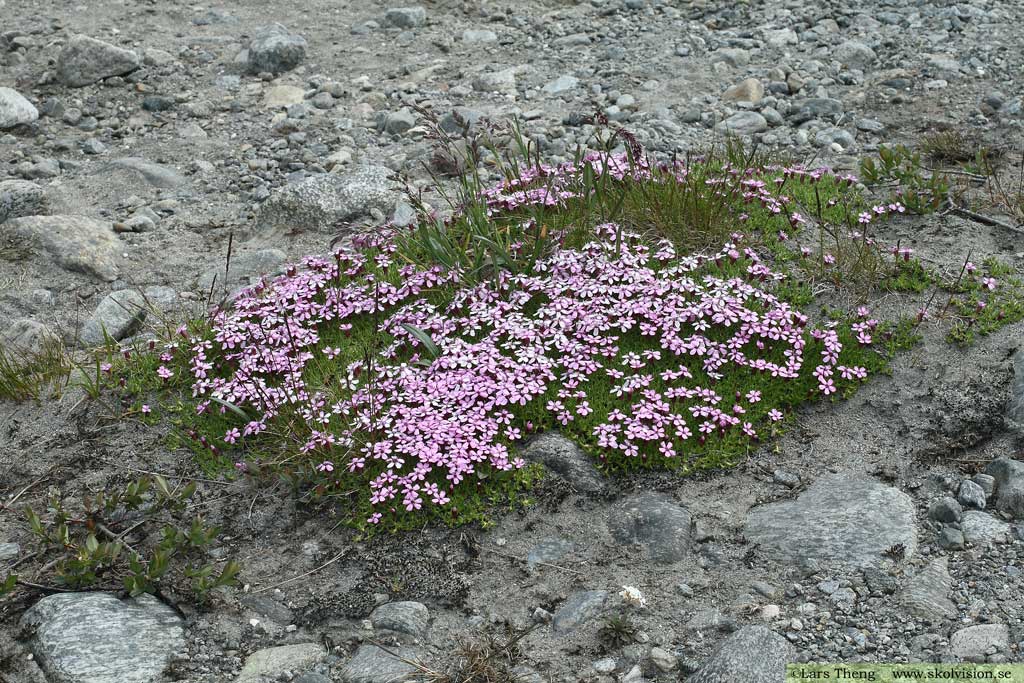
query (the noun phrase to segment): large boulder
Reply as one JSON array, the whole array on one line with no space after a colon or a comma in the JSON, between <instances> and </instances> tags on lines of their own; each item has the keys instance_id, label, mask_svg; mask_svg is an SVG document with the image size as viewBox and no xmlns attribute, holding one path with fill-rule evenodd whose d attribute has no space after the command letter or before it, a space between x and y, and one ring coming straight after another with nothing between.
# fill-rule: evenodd
<instances>
[{"instance_id":1,"label":"large boulder","mask_svg":"<svg viewBox=\"0 0 1024 683\"><path fill-rule=\"evenodd\" d=\"M65 86L79 87L88 85L109 77L124 75L136 70L141 66L141 60L135 52L83 35L75 35L68 42L59 55L57 61L57 76Z\"/></svg>"},{"instance_id":2,"label":"large boulder","mask_svg":"<svg viewBox=\"0 0 1024 683\"><path fill-rule=\"evenodd\" d=\"M0 224L0 237L8 236L40 245L60 267L70 271L83 273L105 281L117 280L123 247L115 232L111 223L83 216L68 215L22 217Z\"/></svg>"},{"instance_id":3,"label":"large boulder","mask_svg":"<svg viewBox=\"0 0 1024 683\"><path fill-rule=\"evenodd\" d=\"M162 678L163 672L172 657L185 648L184 631L181 620L175 611L149 595L123 600L110 593L67 593L46 596L23 615L21 625L30 634L29 645L36 659L52 683L151 683Z\"/></svg>"},{"instance_id":4,"label":"large boulder","mask_svg":"<svg viewBox=\"0 0 1024 683\"><path fill-rule=\"evenodd\" d=\"M388 215L392 210L400 195L397 183L391 179L392 172L384 166L363 165L343 174L324 174L284 188L278 191L262 204L256 220L261 229L283 230L289 232L322 231L336 229L340 223L365 216L374 208Z\"/></svg>"},{"instance_id":5,"label":"large boulder","mask_svg":"<svg viewBox=\"0 0 1024 683\"><path fill-rule=\"evenodd\" d=\"M687 683L783 683L786 676L786 664L795 660L795 649L786 639L764 626L746 626L726 639L692 676L687 679Z\"/></svg>"},{"instance_id":6,"label":"large boulder","mask_svg":"<svg viewBox=\"0 0 1024 683\"><path fill-rule=\"evenodd\" d=\"M836 474L821 477L795 500L769 504L752 509L748 514L745 531L748 540L759 545L766 554L782 562L798 562L806 557L816 558L824 564L842 567L865 567L879 564L884 561L886 551L894 546L902 546L904 557L909 558L915 554L917 546L914 504L905 493L871 479L849 474Z\"/></svg>"},{"instance_id":7,"label":"large boulder","mask_svg":"<svg viewBox=\"0 0 1024 683\"><path fill-rule=\"evenodd\" d=\"M0 87L0 130L9 129L19 125L29 124L37 120L39 116L38 111L34 105L18 92L8 87Z\"/></svg>"},{"instance_id":8,"label":"large boulder","mask_svg":"<svg viewBox=\"0 0 1024 683\"><path fill-rule=\"evenodd\" d=\"M292 33L281 24L276 23L259 29L249 45L247 57L247 64L250 71L254 73L268 72L273 73L280 73L293 69L301 63L305 57L307 45L306 41L302 36Z\"/></svg>"}]
</instances>

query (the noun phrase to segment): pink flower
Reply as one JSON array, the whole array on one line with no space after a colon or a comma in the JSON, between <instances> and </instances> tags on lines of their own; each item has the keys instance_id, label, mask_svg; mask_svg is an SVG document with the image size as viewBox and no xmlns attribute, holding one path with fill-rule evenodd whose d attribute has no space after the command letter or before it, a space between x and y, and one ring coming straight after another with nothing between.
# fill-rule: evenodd
<instances>
[{"instance_id":1,"label":"pink flower","mask_svg":"<svg viewBox=\"0 0 1024 683\"><path fill-rule=\"evenodd\" d=\"M767 416L771 421L776 422L781 421L784 417L783 413L776 409L773 409L768 412Z\"/></svg>"},{"instance_id":2,"label":"pink flower","mask_svg":"<svg viewBox=\"0 0 1024 683\"><path fill-rule=\"evenodd\" d=\"M334 468L333 462L329 461L324 461L316 466L317 471L324 473L328 473L333 472Z\"/></svg>"},{"instance_id":3,"label":"pink flower","mask_svg":"<svg viewBox=\"0 0 1024 683\"><path fill-rule=\"evenodd\" d=\"M234 444L241 436L240 430L237 428L231 428L225 433L224 437L224 441L229 444Z\"/></svg>"},{"instance_id":4,"label":"pink flower","mask_svg":"<svg viewBox=\"0 0 1024 683\"><path fill-rule=\"evenodd\" d=\"M982 282L983 287L993 291L997 288L997 279L990 277L983 277L981 282Z\"/></svg>"},{"instance_id":5,"label":"pink flower","mask_svg":"<svg viewBox=\"0 0 1024 683\"><path fill-rule=\"evenodd\" d=\"M141 409L142 414L147 415L151 413L151 407L147 404L142 404Z\"/></svg>"}]
</instances>

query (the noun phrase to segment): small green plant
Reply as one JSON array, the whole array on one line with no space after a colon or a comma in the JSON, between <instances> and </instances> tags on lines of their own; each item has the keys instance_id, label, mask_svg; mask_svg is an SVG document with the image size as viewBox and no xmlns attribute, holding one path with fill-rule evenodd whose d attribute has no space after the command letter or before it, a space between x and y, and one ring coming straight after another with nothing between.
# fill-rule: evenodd
<instances>
[{"instance_id":1,"label":"small green plant","mask_svg":"<svg viewBox=\"0 0 1024 683\"><path fill-rule=\"evenodd\" d=\"M212 589L236 584L240 566L231 560L218 572L204 561L209 547L219 533L218 528L208 526L197 516L186 529L177 526L176 520L185 510L196 490L194 482L172 488L163 476L155 475L138 478L128 483L122 490L82 497L80 508L70 511L59 492L51 496L45 518L28 506L26 513L29 526L40 545L40 552L54 572L58 585L75 589L91 587L112 578L118 579L131 595L156 592L170 570L179 569L199 599L204 601ZM160 539L156 546L148 549L132 544L133 535L145 539L151 527L161 524Z\"/></svg>"},{"instance_id":2,"label":"small green plant","mask_svg":"<svg viewBox=\"0 0 1024 683\"><path fill-rule=\"evenodd\" d=\"M885 146L880 147L877 160L868 156L862 160L860 166L862 180L867 185L884 185L892 188L893 196L904 204L909 211L920 214L931 213L942 207L950 196L951 186L949 178L940 172L930 172L923 166L920 152L913 152L902 144L893 147Z\"/></svg>"},{"instance_id":3,"label":"small green plant","mask_svg":"<svg viewBox=\"0 0 1024 683\"><path fill-rule=\"evenodd\" d=\"M46 339L37 351L26 354L16 354L0 345L0 399L19 401L38 399L48 387L59 388L62 381L66 380L73 367L71 359L61 343L55 339Z\"/></svg>"},{"instance_id":4,"label":"small green plant","mask_svg":"<svg viewBox=\"0 0 1024 683\"><path fill-rule=\"evenodd\" d=\"M639 628L628 615L620 614L612 614L607 617L597 633L598 641L603 651L608 652L613 651L634 643Z\"/></svg>"}]
</instances>

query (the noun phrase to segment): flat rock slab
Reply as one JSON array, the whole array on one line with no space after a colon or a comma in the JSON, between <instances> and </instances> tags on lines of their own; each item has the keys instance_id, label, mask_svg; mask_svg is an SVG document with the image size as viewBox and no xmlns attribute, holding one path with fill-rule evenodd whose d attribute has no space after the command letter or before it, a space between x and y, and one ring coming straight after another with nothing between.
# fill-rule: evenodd
<instances>
[{"instance_id":1,"label":"flat rock slab","mask_svg":"<svg viewBox=\"0 0 1024 683\"><path fill-rule=\"evenodd\" d=\"M965 661L980 663L984 662L990 649L997 651L1005 652L1009 646L1009 630L1006 624L984 624L970 627L957 631L950 636L949 653Z\"/></svg>"},{"instance_id":2,"label":"flat rock slab","mask_svg":"<svg viewBox=\"0 0 1024 683\"><path fill-rule=\"evenodd\" d=\"M264 676L277 680L283 673L311 668L327 655L327 651L322 645L314 643L303 643L262 649L251 654L248 658L235 683L259 683Z\"/></svg>"},{"instance_id":3,"label":"flat rock slab","mask_svg":"<svg viewBox=\"0 0 1024 683\"><path fill-rule=\"evenodd\" d=\"M324 174L286 187L276 192L260 207L257 222L261 229L272 229L292 232L338 230L340 223L362 217L375 208L385 214L390 214L399 197L398 184L391 179L393 173L384 166L362 165L345 174Z\"/></svg>"},{"instance_id":4,"label":"flat rock slab","mask_svg":"<svg viewBox=\"0 0 1024 683\"><path fill-rule=\"evenodd\" d=\"M553 617L553 627L555 631L569 631L574 629L598 615L602 610L609 595L607 591L599 590L574 592L556 611Z\"/></svg>"},{"instance_id":5,"label":"flat rock slab","mask_svg":"<svg viewBox=\"0 0 1024 683\"><path fill-rule=\"evenodd\" d=\"M932 561L912 578L899 596L902 603L913 616L936 621L954 618L957 614L956 606L948 596L951 590L952 581L948 569L948 558L944 557Z\"/></svg>"},{"instance_id":6,"label":"flat rock slab","mask_svg":"<svg viewBox=\"0 0 1024 683\"><path fill-rule=\"evenodd\" d=\"M167 189L177 188L187 184L187 179L175 170L163 165L137 157L125 157L111 161L98 169L98 173L108 172L112 169L123 169L136 173L149 184L156 188Z\"/></svg>"},{"instance_id":7,"label":"flat rock slab","mask_svg":"<svg viewBox=\"0 0 1024 683\"><path fill-rule=\"evenodd\" d=\"M81 329L79 340L86 346L94 346L102 344L108 336L117 341L124 339L139 330L147 315L147 304L143 295L135 290L124 289L113 292L103 299Z\"/></svg>"},{"instance_id":8,"label":"flat rock slab","mask_svg":"<svg viewBox=\"0 0 1024 683\"><path fill-rule=\"evenodd\" d=\"M385 629L407 634L419 638L424 636L429 625L429 609L421 603L410 601L401 601L382 605L376 608L370 615L370 621L375 629Z\"/></svg>"},{"instance_id":9,"label":"flat rock slab","mask_svg":"<svg viewBox=\"0 0 1024 683\"><path fill-rule=\"evenodd\" d=\"M69 593L46 596L23 615L20 625L31 633L29 645L38 662L52 683L149 683L160 678L171 657L185 647L184 631L181 620L172 609L148 594L122 601L110 593Z\"/></svg>"},{"instance_id":10,"label":"flat rock slab","mask_svg":"<svg viewBox=\"0 0 1024 683\"><path fill-rule=\"evenodd\" d=\"M0 236L7 234L38 243L54 260L61 267L70 271L83 273L105 281L114 281L119 275L119 266L123 247L115 232L111 223L82 216L58 215L54 216L33 216L9 220L0 227Z\"/></svg>"},{"instance_id":11,"label":"flat rock slab","mask_svg":"<svg viewBox=\"0 0 1024 683\"><path fill-rule=\"evenodd\" d=\"M598 492L604 487L604 479L594 466L592 460L571 440L555 432L547 432L533 438L523 451L523 457L532 462L540 462L578 490L588 492Z\"/></svg>"},{"instance_id":12,"label":"flat rock slab","mask_svg":"<svg viewBox=\"0 0 1024 683\"><path fill-rule=\"evenodd\" d=\"M806 558L812 558L825 565L860 568L882 564L886 550L899 543L903 546L906 559L914 556L917 546L914 504L903 492L870 479L847 474L836 474L821 477L795 500L770 504L752 509L748 514L745 531L747 539L760 545L765 553L782 562L796 562Z\"/></svg>"},{"instance_id":13,"label":"flat rock slab","mask_svg":"<svg viewBox=\"0 0 1024 683\"><path fill-rule=\"evenodd\" d=\"M75 35L68 42L59 55L57 61L57 75L62 84L72 87L81 87L109 77L123 75L138 69L141 65L141 60L136 53L84 35Z\"/></svg>"},{"instance_id":14,"label":"flat rock slab","mask_svg":"<svg viewBox=\"0 0 1024 683\"><path fill-rule=\"evenodd\" d=\"M786 664L795 659L795 648L784 638L765 626L746 626L727 638L693 675L687 678L687 683L784 683Z\"/></svg>"},{"instance_id":15,"label":"flat rock slab","mask_svg":"<svg viewBox=\"0 0 1024 683\"><path fill-rule=\"evenodd\" d=\"M970 510L963 513L960 522L965 541L978 546L994 543L1006 543L1010 538L1010 525L984 512L974 510Z\"/></svg>"},{"instance_id":16,"label":"flat rock slab","mask_svg":"<svg viewBox=\"0 0 1024 683\"><path fill-rule=\"evenodd\" d=\"M420 654L417 649L409 647L389 647L390 653L374 645L365 644L360 646L353 657L341 670L341 680L347 683L398 683L413 680L421 670L409 662L419 662Z\"/></svg>"},{"instance_id":17,"label":"flat rock slab","mask_svg":"<svg viewBox=\"0 0 1024 683\"><path fill-rule=\"evenodd\" d=\"M668 495L647 493L628 497L610 513L608 525L613 537L620 544L639 544L652 561L658 564L670 564L682 560L689 553L691 534L691 516L687 509L682 507Z\"/></svg>"},{"instance_id":18,"label":"flat rock slab","mask_svg":"<svg viewBox=\"0 0 1024 683\"><path fill-rule=\"evenodd\" d=\"M533 571L545 564L550 564L558 561L574 550L574 545L569 541L564 539L551 538L542 540L528 552L526 560L527 571Z\"/></svg>"}]
</instances>

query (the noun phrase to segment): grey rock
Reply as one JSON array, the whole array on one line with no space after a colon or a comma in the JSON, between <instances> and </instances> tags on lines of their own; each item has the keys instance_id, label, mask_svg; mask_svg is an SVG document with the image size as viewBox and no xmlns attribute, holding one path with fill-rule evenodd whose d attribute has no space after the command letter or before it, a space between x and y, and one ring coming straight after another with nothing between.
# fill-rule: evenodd
<instances>
[{"instance_id":1,"label":"grey rock","mask_svg":"<svg viewBox=\"0 0 1024 683\"><path fill-rule=\"evenodd\" d=\"M106 150L106 146L99 140L95 138L89 138L81 142L80 147L84 154L91 155L98 155L104 153Z\"/></svg>"},{"instance_id":2,"label":"grey rock","mask_svg":"<svg viewBox=\"0 0 1024 683\"><path fill-rule=\"evenodd\" d=\"M972 481L981 487L986 500L994 494L995 488L995 478L991 475L982 473L978 473L972 477Z\"/></svg>"},{"instance_id":3,"label":"grey rock","mask_svg":"<svg viewBox=\"0 0 1024 683\"><path fill-rule=\"evenodd\" d=\"M971 544L980 546L991 543L1003 543L1009 540L1010 534L1010 527L1007 523L997 519L984 512L970 509L963 514L960 524L965 540Z\"/></svg>"},{"instance_id":4,"label":"grey rock","mask_svg":"<svg viewBox=\"0 0 1024 683\"><path fill-rule=\"evenodd\" d=\"M786 639L764 626L746 626L727 638L687 681L687 683L782 683L785 678L785 668L787 663L794 661L796 653L794 648Z\"/></svg>"},{"instance_id":5,"label":"grey rock","mask_svg":"<svg viewBox=\"0 0 1024 683\"><path fill-rule=\"evenodd\" d=\"M716 609L712 608L705 608L697 611L684 625L684 629L688 632L696 633L694 632L717 631L730 632L736 630L736 624L735 620Z\"/></svg>"},{"instance_id":6,"label":"grey rock","mask_svg":"<svg viewBox=\"0 0 1024 683\"><path fill-rule=\"evenodd\" d=\"M0 347L21 355L36 355L48 345L59 343L59 339L47 325L27 318L13 320L7 327L0 331Z\"/></svg>"},{"instance_id":7,"label":"grey rock","mask_svg":"<svg viewBox=\"0 0 1024 683\"><path fill-rule=\"evenodd\" d=\"M269 72L274 74L292 70L304 60L306 54L307 42L301 35L291 33L284 25L275 23L258 30L249 45L247 53L247 66L250 72L255 73Z\"/></svg>"},{"instance_id":8,"label":"grey rock","mask_svg":"<svg viewBox=\"0 0 1024 683\"><path fill-rule=\"evenodd\" d=\"M551 538L549 539L543 539L528 552L526 562L527 568L530 572L534 570L542 563L555 563L574 550L574 545L565 539Z\"/></svg>"},{"instance_id":9,"label":"grey rock","mask_svg":"<svg viewBox=\"0 0 1024 683\"><path fill-rule=\"evenodd\" d=\"M39 117L39 113L36 107L16 90L8 87L0 87L0 130L8 129L35 122Z\"/></svg>"},{"instance_id":10,"label":"grey rock","mask_svg":"<svg viewBox=\"0 0 1024 683\"><path fill-rule=\"evenodd\" d=\"M21 625L31 633L29 645L39 664L53 683L148 683L160 679L171 657L186 647L181 619L172 609L149 595L123 601L108 593L70 593L46 596L23 615Z\"/></svg>"},{"instance_id":11,"label":"grey rock","mask_svg":"<svg viewBox=\"0 0 1024 683\"><path fill-rule=\"evenodd\" d=\"M1006 624L986 624L973 626L958 630L950 636L949 653L963 661L979 663L985 662L987 653L993 648L997 651L1006 651L1009 647L1009 630Z\"/></svg>"},{"instance_id":12,"label":"grey rock","mask_svg":"<svg viewBox=\"0 0 1024 683\"><path fill-rule=\"evenodd\" d=\"M683 508L669 496L662 494L645 493L628 497L610 513L608 525L614 539L621 544L640 544L655 564L670 564L682 560L689 552L691 533L691 516L687 509Z\"/></svg>"},{"instance_id":13,"label":"grey rock","mask_svg":"<svg viewBox=\"0 0 1024 683\"><path fill-rule=\"evenodd\" d=\"M425 8L421 6L394 8L387 10L384 19L384 24L392 27L406 29L416 28L423 25L426 21L427 17L427 13Z\"/></svg>"},{"instance_id":14,"label":"grey rock","mask_svg":"<svg viewBox=\"0 0 1024 683\"><path fill-rule=\"evenodd\" d=\"M289 608L265 594L251 594L242 598L241 603L262 617L269 619L283 625L291 624L293 619L293 613Z\"/></svg>"},{"instance_id":15,"label":"grey rock","mask_svg":"<svg viewBox=\"0 0 1024 683\"><path fill-rule=\"evenodd\" d=\"M49 214L50 210L49 204L43 189L34 183L22 180L6 180L0 182L0 224L9 219L24 217Z\"/></svg>"},{"instance_id":16,"label":"grey rock","mask_svg":"<svg viewBox=\"0 0 1024 683\"><path fill-rule=\"evenodd\" d=\"M401 135L405 133L415 125L416 121L415 117L408 108L403 108L398 111L388 114L385 121L384 129L388 134L397 135Z\"/></svg>"},{"instance_id":17,"label":"grey rock","mask_svg":"<svg viewBox=\"0 0 1024 683\"><path fill-rule=\"evenodd\" d=\"M397 185L391 178L392 172L384 166L361 165L341 173L325 174L284 188L276 192L260 207L257 222L260 227L300 231L318 231L335 229L337 224L364 216L374 209L386 215L390 213L400 196Z\"/></svg>"},{"instance_id":18,"label":"grey rock","mask_svg":"<svg viewBox=\"0 0 1024 683\"><path fill-rule=\"evenodd\" d=\"M937 541L940 547L947 550L958 551L963 550L965 546L965 538L963 532L959 529L949 526L942 528L938 536Z\"/></svg>"},{"instance_id":19,"label":"grey rock","mask_svg":"<svg viewBox=\"0 0 1024 683\"><path fill-rule=\"evenodd\" d=\"M743 102L757 105L764 98L765 90L760 80L755 78L749 78L728 88L722 95L722 100L726 102Z\"/></svg>"},{"instance_id":20,"label":"grey rock","mask_svg":"<svg viewBox=\"0 0 1024 683\"><path fill-rule=\"evenodd\" d=\"M932 561L908 581L906 588L900 593L900 600L910 613L917 617L934 621L954 618L957 614L956 606L948 597L951 590L952 580L948 571L948 558L942 557Z\"/></svg>"},{"instance_id":21,"label":"grey rock","mask_svg":"<svg viewBox=\"0 0 1024 683\"><path fill-rule=\"evenodd\" d=\"M316 643L302 643L261 649L253 653L247 658L244 666L235 680L235 683L261 683L266 677L275 680L284 673L299 670L308 669L326 657L327 652L323 645Z\"/></svg>"},{"instance_id":22,"label":"grey rock","mask_svg":"<svg viewBox=\"0 0 1024 683\"><path fill-rule=\"evenodd\" d=\"M574 592L556 611L553 618L553 627L555 631L570 631L596 616L601 612L608 597L608 592L600 590Z\"/></svg>"},{"instance_id":23,"label":"grey rock","mask_svg":"<svg viewBox=\"0 0 1024 683\"><path fill-rule=\"evenodd\" d=\"M575 89L579 84L579 79L570 75L563 75L549 82L541 88L542 92L549 95L557 95Z\"/></svg>"},{"instance_id":24,"label":"grey rock","mask_svg":"<svg viewBox=\"0 0 1024 683\"><path fill-rule=\"evenodd\" d=\"M484 92L499 92L511 94L515 94L517 85L516 82L516 67L511 67L501 70L484 72L478 75L473 81L472 85L474 90Z\"/></svg>"},{"instance_id":25,"label":"grey rock","mask_svg":"<svg viewBox=\"0 0 1024 683\"><path fill-rule=\"evenodd\" d=\"M91 84L106 78L128 74L141 67L141 60L136 53L84 35L75 35L68 42L59 55L57 61L57 76L65 86L79 87Z\"/></svg>"},{"instance_id":26,"label":"grey rock","mask_svg":"<svg viewBox=\"0 0 1024 683\"><path fill-rule=\"evenodd\" d=\"M849 40L841 44L833 51L831 55L835 60L853 67L862 68L870 65L878 58L873 49L858 41Z\"/></svg>"},{"instance_id":27,"label":"grey rock","mask_svg":"<svg viewBox=\"0 0 1024 683\"><path fill-rule=\"evenodd\" d=\"M600 491L604 484L603 478L595 468L591 460L573 441L555 432L545 432L531 440L523 452L523 457L532 462L540 462L578 490L588 492Z\"/></svg>"},{"instance_id":28,"label":"grey rock","mask_svg":"<svg viewBox=\"0 0 1024 683\"><path fill-rule=\"evenodd\" d=\"M16 559L20 553L20 546L16 543L8 542L0 543L0 562L10 562Z\"/></svg>"},{"instance_id":29,"label":"grey rock","mask_svg":"<svg viewBox=\"0 0 1024 683\"><path fill-rule=\"evenodd\" d=\"M472 130L477 127L481 119L485 117L485 113L481 111L472 109L465 107L455 107L452 111L444 115L439 122L439 125L442 130L452 135L459 135Z\"/></svg>"},{"instance_id":30,"label":"grey rock","mask_svg":"<svg viewBox=\"0 0 1024 683\"><path fill-rule=\"evenodd\" d=\"M994 509L1004 513L1015 519L1024 519L1024 462L1003 457L993 461L985 468L985 473L993 477L995 485L995 496Z\"/></svg>"},{"instance_id":31,"label":"grey rock","mask_svg":"<svg viewBox=\"0 0 1024 683\"><path fill-rule=\"evenodd\" d=\"M961 484L958 491L958 500L964 507L982 510L986 507L986 495L984 489L977 483L971 480L964 480Z\"/></svg>"},{"instance_id":32,"label":"grey rock","mask_svg":"<svg viewBox=\"0 0 1024 683\"><path fill-rule=\"evenodd\" d=\"M678 659L675 655L660 647L652 647L650 654L650 659L657 669L663 672L668 672L677 668L678 664Z\"/></svg>"},{"instance_id":33,"label":"grey rock","mask_svg":"<svg viewBox=\"0 0 1024 683\"><path fill-rule=\"evenodd\" d=\"M422 638L428 629L430 616L428 608L421 603L412 601L402 601L398 602L387 603L376 608L369 617L375 629L385 629L407 634L417 638Z\"/></svg>"},{"instance_id":34,"label":"grey rock","mask_svg":"<svg viewBox=\"0 0 1024 683\"><path fill-rule=\"evenodd\" d=\"M462 34L462 41L469 44L480 43L492 43L497 41L497 35L492 31L484 29L465 29Z\"/></svg>"},{"instance_id":35,"label":"grey rock","mask_svg":"<svg viewBox=\"0 0 1024 683\"><path fill-rule=\"evenodd\" d=\"M790 116L794 123L800 123L818 117L826 117L839 115L843 113L843 106L841 101L830 98L811 98L794 103Z\"/></svg>"},{"instance_id":36,"label":"grey rock","mask_svg":"<svg viewBox=\"0 0 1024 683\"><path fill-rule=\"evenodd\" d=\"M748 50L740 48L726 48L715 51L712 55L713 61L722 61L734 67L740 67L745 66L750 63L750 54Z\"/></svg>"},{"instance_id":37,"label":"grey rock","mask_svg":"<svg viewBox=\"0 0 1024 683\"><path fill-rule=\"evenodd\" d=\"M855 139L852 133L844 129L836 127L829 127L818 132L815 136L815 141L818 146L826 146L834 144L840 145L843 149L847 149L851 147L855 144Z\"/></svg>"},{"instance_id":38,"label":"grey rock","mask_svg":"<svg viewBox=\"0 0 1024 683\"><path fill-rule=\"evenodd\" d=\"M944 523L951 523L958 522L962 516L963 509L959 502L951 497L946 496L935 501L929 506L928 517L933 520Z\"/></svg>"},{"instance_id":39,"label":"grey rock","mask_svg":"<svg viewBox=\"0 0 1024 683\"><path fill-rule=\"evenodd\" d=\"M286 259L286 254L280 249L258 249L251 251L243 251L233 254L226 274L223 264L210 268L199 277L197 287L202 292L207 292L217 284L219 289L234 292L239 288L247 286L259 280L261 276L273 273Z\"/></svg>"},{"instance_id":40,"label":"grey rock","mask_svg":"<svg viewBox=\"0 0 1024 683\"><path fill-rule=\"evenodd\" d=\"M33 240L49 253L59 266L70 271L83 273L107 281L112 281L118 278L122 247L110 223L82 216L58 215L25 217L7 221L0 229L0 234L13 235L21 239Z\"/></svg>"},{"instance_id":41,"label":"grey rock","mask_svg":"<svg viewBox=\"0 0 1024 683\"><path fill-rule=\"evenodd\" d=\"M188 183L187 179L176 171L166 166L137 157L125 157L112 160L97 170L96 173L108 173L112 168L123 169L136 173L152 186L163 189L175 189Z\"/></svg>"},{"instance_id":42,"label":"grey rock","mask_svg":"<svg viewBox=\"0 0 1024 683\"><path fill-rule=\"evenodd\" d=\"M858 119L855 125L858 130L869 133L880 133L885 130L885 125L882 123L872 119L862 118L863 119Z\"/></svg>"},{"instance_id":43,"label":"grey rock","mask_svg":"<svg viewBox=\"0 0 1024 683\"><path fill-rule=\"evenodd\" d=\"M768 123L764 116L756 112L750 111L741 111L737 112L715 126L715 130L720 133L738 135L751 135L768 130Z\"/></svg>"},{"instance_id":44,"label":"grey rock","mask_svg":"<svg viewBox=\"0 0 1024 683\"><path fill-rule=\"evenodd\" d=\"M409 647L388 647L394 655L372 644L362 644L353 657L341 670L341 680L347 683L400 683L414 679L420 670L409 662L419 661L421 655L417 649Z\"/></svg>"},{"instance_id":45,"label":"grey rock","mask_svg":"<svg viewBox=\"0 0 1024 683\"><path fill-rule=\"evenodd\" d=\"M115 340L122 340L137 332L145 320L148 308L142 294L135 290L123 289L111 293L103 299L81 329L80 340L84 345L93 346L102 344L105 339L105 333Z\"/></svg>"},{"instance_id":46,"label":"grey rock","mask_svg":"<svg viewBox=\"0 0 1024 683\"><path fill-rule=\"evenodd\" d=\"M760 544L766 554L782 561L795 562L806 557L813 557L831 565L864 567L882 563L884 550L901 543L909 560L916 553L917 543L914 506L910 498L902 492L871 479L848 474L835 474L821 477L795 500L756 507L748 513L745 530L746 539Z\"/></svg>"}]
</instances>

